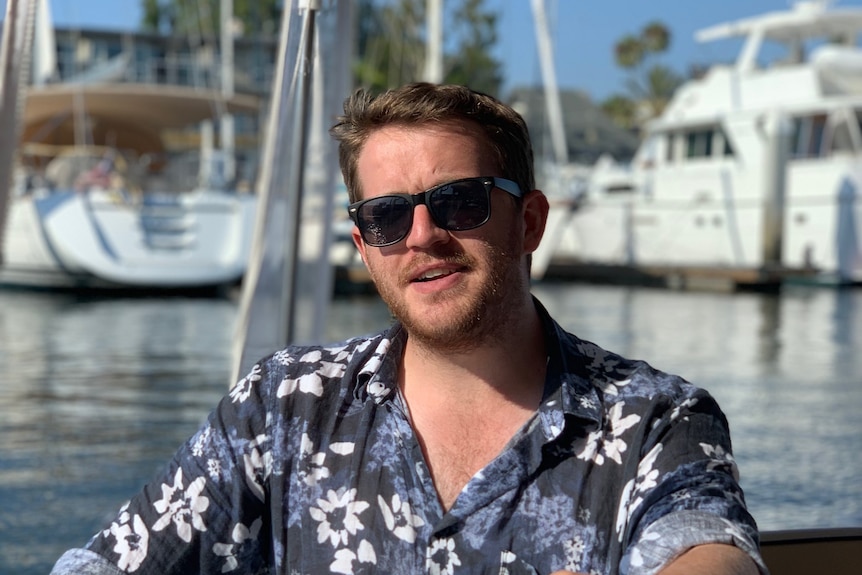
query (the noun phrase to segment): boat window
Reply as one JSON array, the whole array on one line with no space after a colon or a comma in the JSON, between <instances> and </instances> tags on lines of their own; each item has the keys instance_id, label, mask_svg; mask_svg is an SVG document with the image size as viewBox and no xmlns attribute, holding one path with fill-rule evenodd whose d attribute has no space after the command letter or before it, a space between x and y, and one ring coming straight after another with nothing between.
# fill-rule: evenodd
<instances>
[{"instance_id":1,"label":"boat window","mask_svg":"<svg viewBox=\"0 0 862 575\"><path fill-rule=\"evenodd\" d=\"M708 157L712 155L712 147L714 132L712 129L707 129L703 130L693 131L687 134L687 143L686 158L695 158Z\"/></svg>"},{"instance_id":2,"label":"boat window","mask_svg":"<svg viewBox=\"0 0 862 575\"><path fill-rule=\"evenodd\" d=\"M605 193L610 194L630 193L634 191L634 187L630 184L613 184L605 188Z\"/></svg>"},{"instance_id":3,"label":"boat window","mask_svg":"<svg viewBox=\"0 0 862 575\"><path fill-rule=\"evenodd\" d=\"M672 132L667 132L665 139L665 157L666 163L673 163L674 159L674 153L677 137L676 139L676 134Z\"/></svg>"},{"instance_id":4,"label":"boat window","mask_svg":"<svg viewBox=\"0 0 862 575\"><path fill-rule=\"evenodd\" d=\"M735 156L734 151L732 146L728 137L722 133L723 137L724 144L723 149L723 156L728 157Z\"/></svg>"},{"instance_id":5,"label":"boat window","mask_svg":"<svg viewBox=\"0 0 862 575\"><path fill-rule=\"evenodd\" d=\"M817 115L798 117L793 119L793 127L791 145L791 155L796 158L816 157L821 155L822 149L824 130L827 118L825 114L817 114Z\"/></svg>"},{"instance_id":6,"label":"boat window","mask_svg":"<svg viewBox=\"0 0 862 575\"><path fill-rule=\"evenodd\" d=\"M843 118L834 125L832 132L831 152L835 153L848 152L852 152L854 148L849 125Z\"/></svg>"}]
</instances>

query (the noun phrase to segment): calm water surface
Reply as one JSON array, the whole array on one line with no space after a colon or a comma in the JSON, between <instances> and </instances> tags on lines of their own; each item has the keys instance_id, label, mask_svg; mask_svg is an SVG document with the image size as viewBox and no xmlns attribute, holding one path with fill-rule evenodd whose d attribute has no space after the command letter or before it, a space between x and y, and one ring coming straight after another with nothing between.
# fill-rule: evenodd
<instances>
[{"instance_id":1,"label":"calm water surface","mask_svg":"<svg viewBox=\"0 0 862 575\"><path fill-rule=\"evenodd\" d=\"M141 484L151 478L181 442L194 432L227 388L236 305L228 299L84 299L66 295L0 291L0 574L44 574L65 549L83 544ZM535 287L535 293L564 326L583 337L629 357L645 359L660 369L677 373L710 390L727 412L748 503L763 530L862 525L862 353L862 290L788 289L781 295L691 293L620 287L547 284ZM327 338L334 340L379 329L389 323L388 311L374 298L335 300Z\"/></svg>"}]
</instances>

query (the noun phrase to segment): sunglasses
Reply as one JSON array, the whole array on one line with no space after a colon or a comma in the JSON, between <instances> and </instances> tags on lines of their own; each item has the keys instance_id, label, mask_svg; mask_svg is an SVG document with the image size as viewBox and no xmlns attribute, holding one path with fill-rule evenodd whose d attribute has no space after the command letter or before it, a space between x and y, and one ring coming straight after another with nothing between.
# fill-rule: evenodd
<instances>
[{"instance_id":1,"label":"sunglasses","mask_svg":"<svg viewBox=\"0 0 862 575\"><path fill-rule=\"evenodd\" d=\"M524 196L519 186L511 180L494 177L473 177L448 182L416 194L394 194L380 196L359 201L348 206L349 215L359 229L364 242L371 247L384 247L400 242L408 235L412 227L414 207L418 205L426 205L434 222L439 228L450 231L463 231L478 228L490 219L490 191L496 187L518 198Z\"/></svg>"}]
</instances>

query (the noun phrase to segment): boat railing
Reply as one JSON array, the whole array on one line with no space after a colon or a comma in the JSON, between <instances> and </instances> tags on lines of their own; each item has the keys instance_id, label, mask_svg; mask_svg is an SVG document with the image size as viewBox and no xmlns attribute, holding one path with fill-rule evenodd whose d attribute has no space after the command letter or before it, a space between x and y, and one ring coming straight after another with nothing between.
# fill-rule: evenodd
<instances>
[{"instance_id":1,"label":"boat railing","mask_svg":"<svg viewBox=\"0 0 862 575\"><path fill-rule=\"evenodd\" d=\"M89 50L97 52L82 61L79 51L63 50L58 55L59 80L63 82L78 82L87 83L101 81L185 86L203 90L219 89L222 81L222 70L217 51L209 44L186 50L157 48L151 43L134 36L125 38L120 52L112 55L106 50ZM272 64L265 58L247 57L234 71L233 82L236 90L256 93L267 92L272 81Z\"/></svg>"},{"instance_id":2,"label":"boat railing","mask_svg":"<svg viewBox=\"0 0 862 575\"><path fill-rule=\"evenodd\" d=\"M187 192L202 187L199 178L199 155L191 153L174 156L162 154L148 154L138 155L134 150L121 150L108 146L95 145L81 146L59 146L46 144L28 143L22 147L19 163L22 178L21 193L31 192L37 189L46 192L65 190L75 190L81 192L96 188L128 193L134 195L144 190L154 190L167 193Z\"/></svg>"}]
</instances>

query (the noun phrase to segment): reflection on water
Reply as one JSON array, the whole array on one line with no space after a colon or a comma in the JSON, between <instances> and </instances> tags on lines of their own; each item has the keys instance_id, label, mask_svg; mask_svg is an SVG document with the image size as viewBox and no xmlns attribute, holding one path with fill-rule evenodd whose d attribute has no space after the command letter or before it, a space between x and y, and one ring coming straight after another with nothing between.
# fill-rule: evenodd
<instances>
[{"instance_id":1,"label":"reflection on water","mask_svg":"<svg viewBox=\"0 0 862 575\"><path fill-rule=\"evenodd\" d=\"M64 548L81 545L126 498L138 489L196 428L227 389L235 303L216 299L136 299L88 300L46 293L0 292L0 573L45 573ZM779 297L750 294L713 294L598 286L543 284L534 292L568 329L611 350L681 375L713 392L728 415L748 501L762 529L862 525L862 417L862 356L856 352L862 342L862 292L855 290L788 289ZM389 322L388 310L374 298L335 301L327 335L333 340L377 330Z\"/></svg>"}]
</instances>

